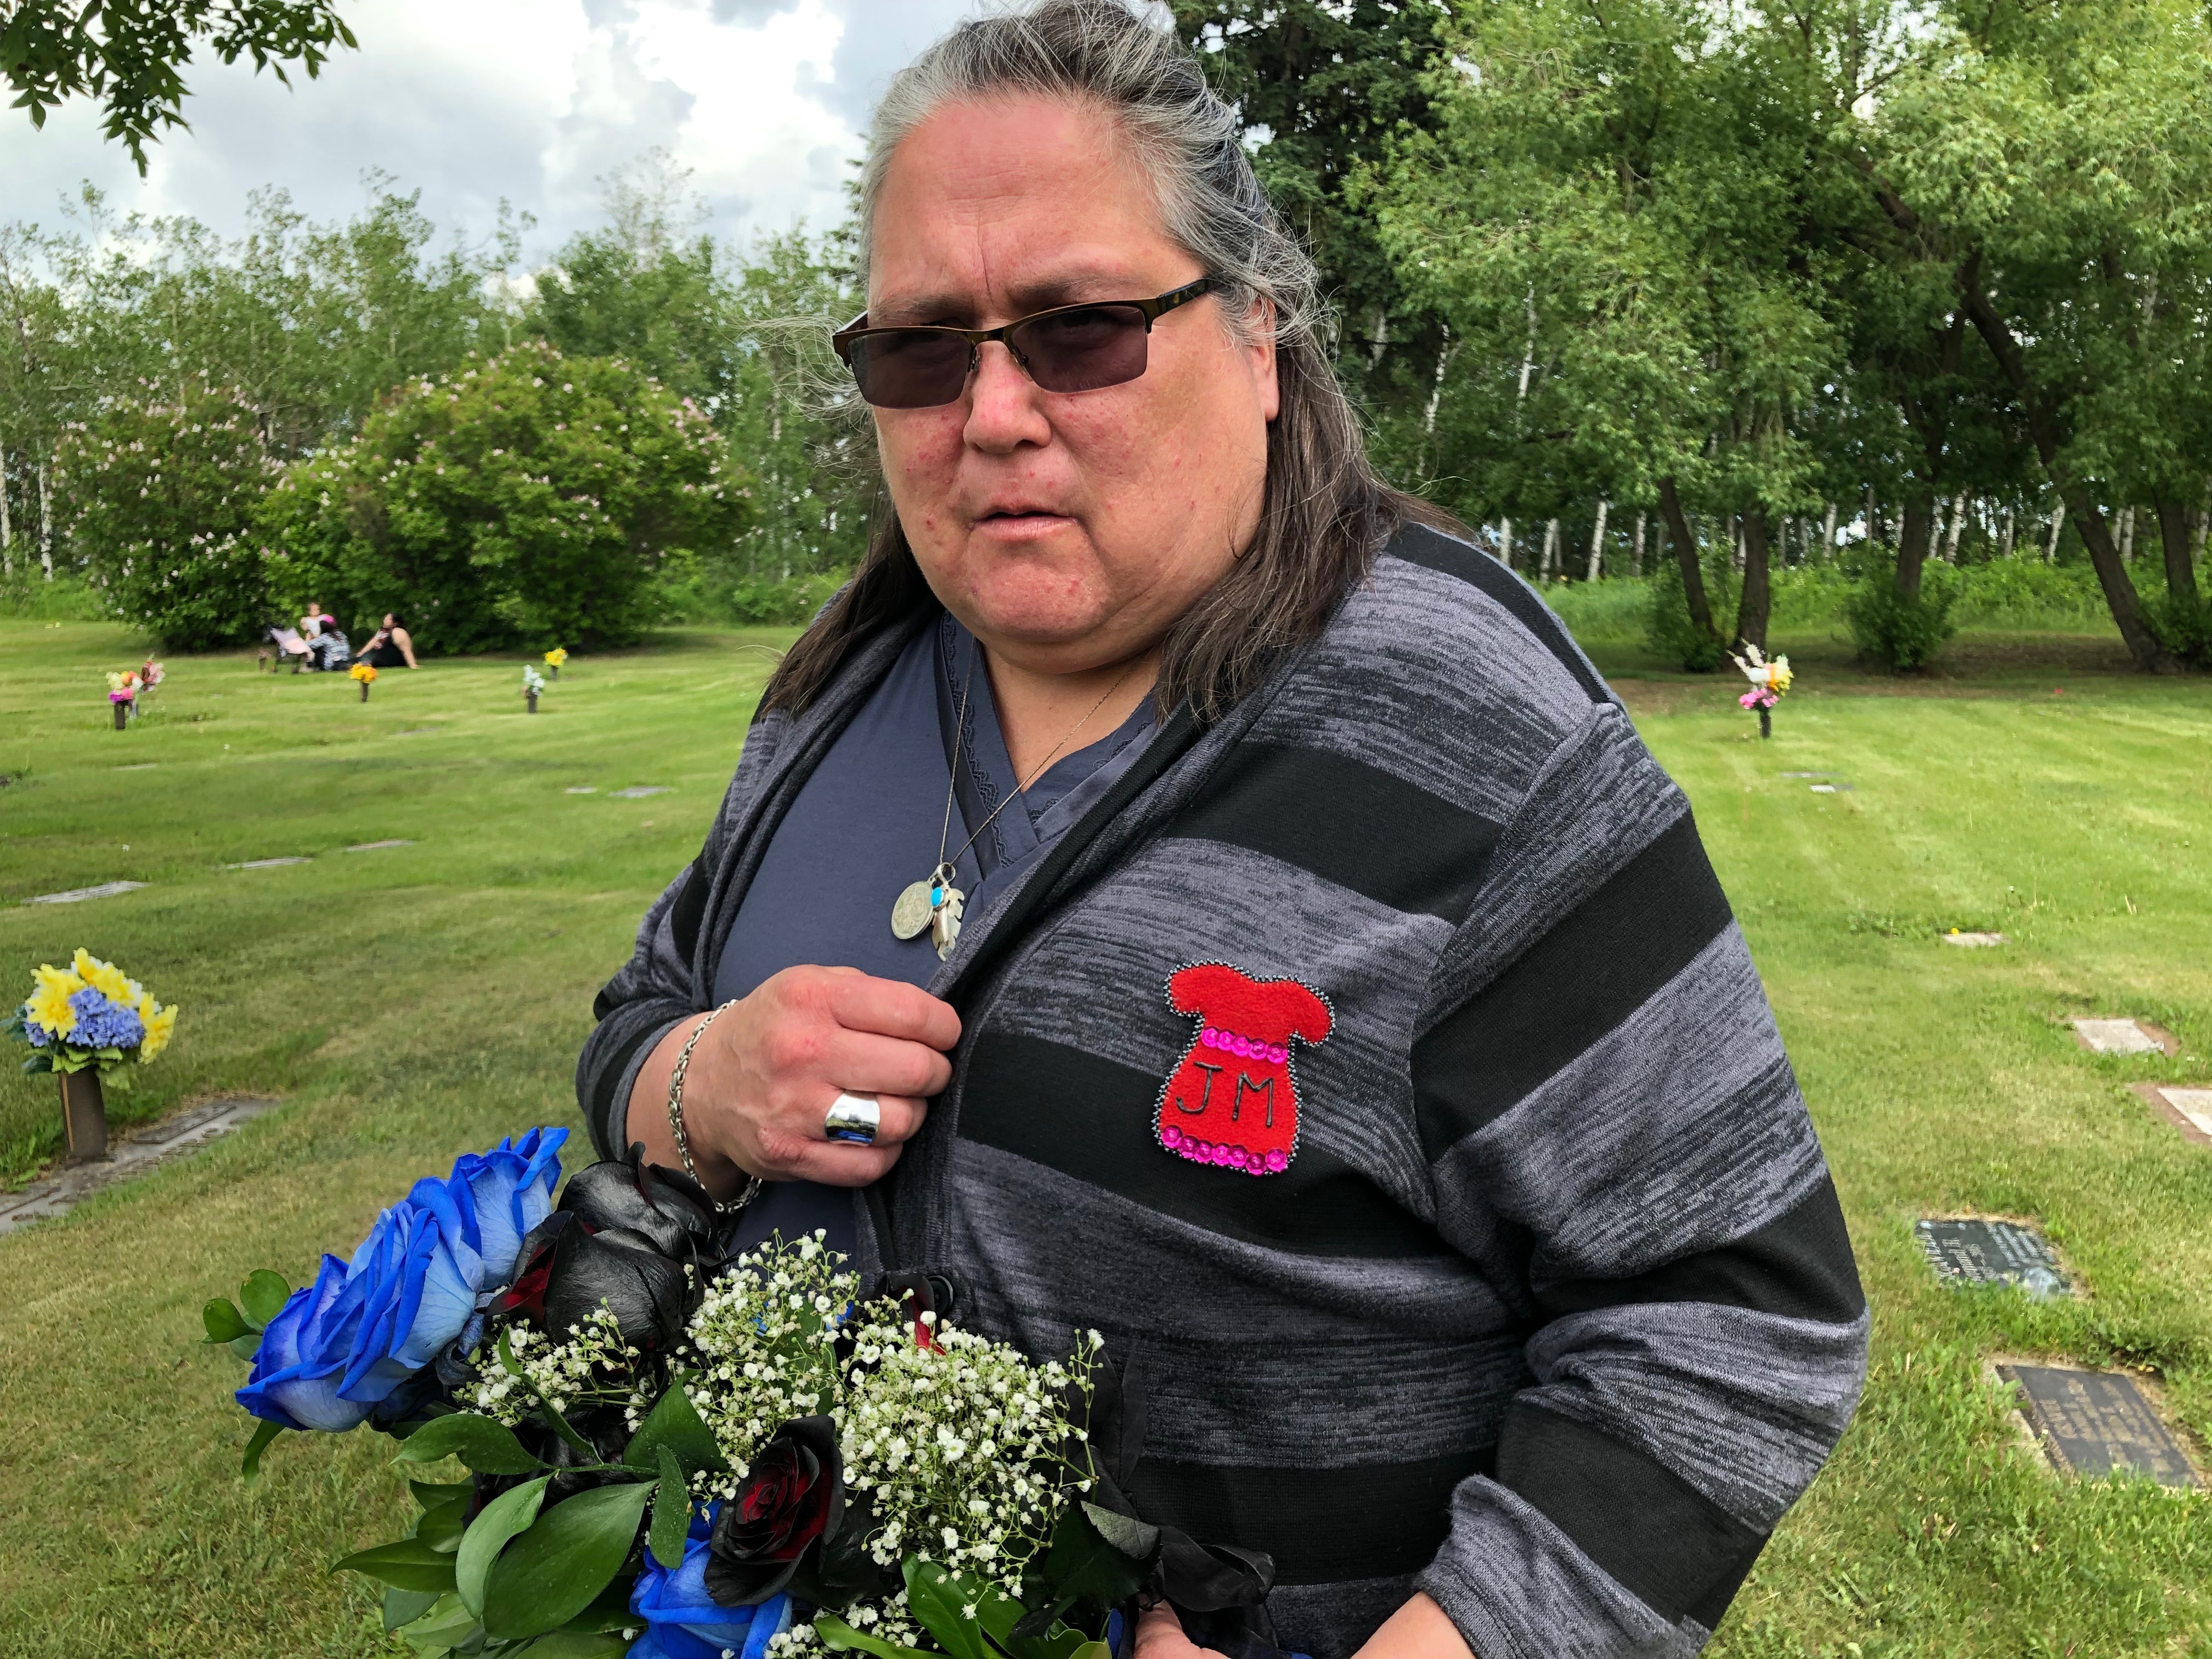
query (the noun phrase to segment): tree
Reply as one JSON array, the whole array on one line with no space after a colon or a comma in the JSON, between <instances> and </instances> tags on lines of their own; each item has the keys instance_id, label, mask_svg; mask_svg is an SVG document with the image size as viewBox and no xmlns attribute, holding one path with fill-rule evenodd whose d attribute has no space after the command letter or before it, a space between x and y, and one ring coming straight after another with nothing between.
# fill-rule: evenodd
<instances>
[{"instance_id":1,"label":"tree","mask_svg":"<svg viewBox=\"0 0 2212 1659\"><path fill-rule=\"evenodd\" d=\"M726 546L750 515L749 483L704 412L620 358L568 358L543 342L530 341L447 377L410 382L386 398L352 445L301 462L268 495L258 523L272 588L287 601L319 596L343 619L366 620L388 610L402 613L419 644L441 652L571 643L595 647L633 641L653 619L651 578L676 550Z\"/></svg>"},{"instance_id":2,"label":"tree","mask_svg":"<svg viewBox=\"0 0 2212 1659\"><path fill-rule=\"evenodd\" d=\"M356 47L358 42L328 0L137 0L131 3L100 3L100 0L20 0L0 18L0 76L17 94L14 106L27 109L34 127L43 127L47 112L71 95L88 95L102 100L105 137L128 148L142 176L149 166L143 145L157 137L156 128L187 127L180 106L187 90L181 74L197 43L207 44L226 64L244 55L289 86L286 65L295 64L313 79L334 46Z\"/></svg>"},{"instance_id":3,"label":"tree","mask_svg":"<svg viewBox=\"0 0 2212 1659\"><path fill-rule=\"evenodd\" d=\"M204 649L249 640L265 619L266 600L260 560L247 533L253 512L276 470L254 411L234 388L217 386L196 374L173 400L149 388L143 399L117 401L88 423L72 423L62 433L56 468L75 504L71 536L84 552L88 575L119 617L145 628L173 648Z\"/></svg>"}]
</instances>

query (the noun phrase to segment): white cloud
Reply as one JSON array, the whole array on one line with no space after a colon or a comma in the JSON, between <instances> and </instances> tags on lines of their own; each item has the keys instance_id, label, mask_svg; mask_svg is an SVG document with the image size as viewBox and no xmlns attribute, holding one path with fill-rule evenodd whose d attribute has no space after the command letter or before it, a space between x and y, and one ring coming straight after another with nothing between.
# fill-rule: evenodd
<instances>
[{"instance_id":1,"label":"white cloud","mask_svg":"<svg viewBox=\"0 0 2212 1659\"><path fill-rule=\"evenodd\" d=\"M344 9L362 49L337 55L313 82L295 76L292 90L242 64L198 62L186 70L191 128L149 148L149 175L141 182L123 150L100 139L96 107L82 100L63 106L37 131L18 111L0 112L0 218L54 222L57 200L89 179L120 210L192 216L226 233L241 227L247 191L273 184L316 220L346 217L362 204L362 174L378 167L422 192L424 209L442 229L482 237L503 198L538 218L528 252L538 258L599 216L597 177L661 144L688 167L722 234L783 229L800 217L823 226L842 216L844 182L870 103L894 70L972 7L972 0L356 0Z\"/></svg>"}]
</instances>

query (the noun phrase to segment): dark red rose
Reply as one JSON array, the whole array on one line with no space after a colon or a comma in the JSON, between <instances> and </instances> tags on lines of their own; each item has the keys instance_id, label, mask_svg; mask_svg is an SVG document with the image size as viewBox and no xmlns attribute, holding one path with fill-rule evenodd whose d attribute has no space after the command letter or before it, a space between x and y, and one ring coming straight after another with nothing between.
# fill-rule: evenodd
<instances>
[{"instance_id":1,"label":"dark red rose","mask_svg":"<svg viewBox=\"0 0 2212 1659\"><path fill-rule=\"evenodd\" d=\"M704 1572L708 1592L720 1606L757 1605L786 1589L811 1553L818 1559L823 1540L838 1534L845 1517L845 1498L835 1425L826 1415L787 1421L757 1455L733 1497L723 1504L710 1537L710 1559Z\"/></svg>"},{"instance_id":2,"label":"dark red rose","mask_svg":"<svg viewBox=\"0 0 2212 1659\"><path fill-rule=\"evenodd\" d=\"M558 1237L573 1218L568 1213L557 1211L545 1218L523 1241L517 1256L513 1280L492 1301L487 1310L495 1319L502 1321L520 1316L542 1328L545 1319L544 1304Z\"/></svg>"}]
</instances>

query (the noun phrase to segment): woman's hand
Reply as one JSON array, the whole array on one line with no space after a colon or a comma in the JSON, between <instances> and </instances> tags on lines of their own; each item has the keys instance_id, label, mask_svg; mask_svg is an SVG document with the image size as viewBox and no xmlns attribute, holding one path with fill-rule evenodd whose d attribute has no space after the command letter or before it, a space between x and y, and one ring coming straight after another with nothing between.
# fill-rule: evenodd
<instances>
[{"instance_id":1,"label":"woman's hand","mask_svg":"<svg viewBox=\"0 0 2212 1659\"><path fill-rule=\"evenodd\" d=\"M961 1025L951 1006L908 984L872 977L849 968L798 966L775 975L716 1018L694 1049L683 1094L685 1130L702 1181L725 1197L748 1176L849 1186L866 1185L887 1172L926 1118L927 1099L946 1087ZM698 1025L694 1020L671 1031L641 1072L629 1103L629 1136L647 1143L648 1161L677 1164L666 1115L667 1088L677 1055ZM825 1114L840 1091L876 1096L882 1121L872 1146L830 1142L825 1134Z\"/></svg>"},{"instance_id":2,"label":"woman's hand","mask_svg":"<svg viewBox=\"0 0 2212 1659\"><path fill-rule=\"evenodd\" d=\"M1139 1614L1136 1634L1135 1659L1222 1659L1216 1650L1200 1648L1186 1636L1176 1613L1164 1602Z\"/></svg>"}]
</instances>

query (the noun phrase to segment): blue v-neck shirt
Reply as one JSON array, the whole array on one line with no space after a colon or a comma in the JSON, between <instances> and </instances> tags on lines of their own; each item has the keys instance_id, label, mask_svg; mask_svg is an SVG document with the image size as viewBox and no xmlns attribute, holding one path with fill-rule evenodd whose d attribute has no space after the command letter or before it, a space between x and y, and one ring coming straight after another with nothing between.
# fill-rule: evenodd
<instances>
[{"instance_id":1,"label":"blue v-neck shirt","mask_svg":"<svg viewBox=\"0 0 2212 1659\"><path fill-rule=\"evenodd\" d=\"M1140 753L1156 725L1149 699L1114 732L1054 761L1017 801L992 814L1018 787L981 653L972 635L949 614L916 636L806 781L775 830L716 966L714 1006L747 995L773 975L794 965L849 966L872 975L926 987L941 964L927 933L902 942L890 930L890 910L901 890L956 853L980 825L982 832L956 861L968 914L974 915L1086 812ZM823 1229L830 1247L851 1254L855 1238L851 1191L798 1182L771 1183L749 1208L738 1237L747 1247L779 1231L787 1238ZM947 826L947 781L954 795Z\"/></svg>"}]
</instances>

